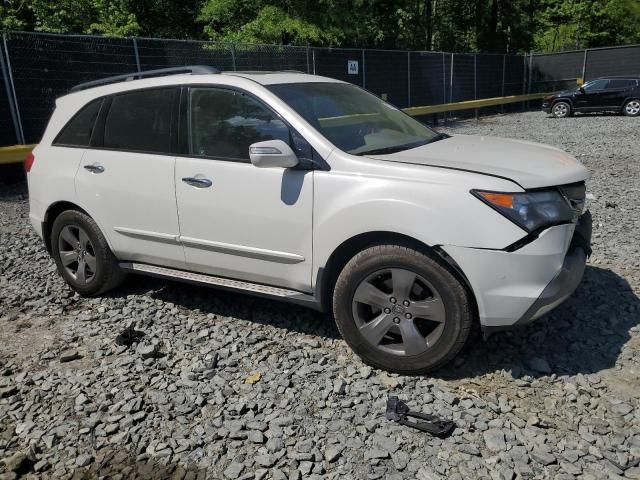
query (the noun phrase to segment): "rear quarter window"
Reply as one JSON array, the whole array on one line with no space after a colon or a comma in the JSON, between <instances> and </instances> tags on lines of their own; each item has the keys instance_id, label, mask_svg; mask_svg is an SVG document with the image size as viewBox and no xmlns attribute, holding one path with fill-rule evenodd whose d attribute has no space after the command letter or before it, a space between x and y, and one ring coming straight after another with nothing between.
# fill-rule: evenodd
<instances>
[{"instance_id":1,"label":"rear quarter window","mask_svg":"<svg viewBox=\"0 0 640 480\"><path fill-rule=\"evenodd\" d=\"M78 111L60 132L52 144L59 146L85 147L89 146L91 138L98 115L104 99L99 99L91 102Z\"/></svg>"}]
</instances>

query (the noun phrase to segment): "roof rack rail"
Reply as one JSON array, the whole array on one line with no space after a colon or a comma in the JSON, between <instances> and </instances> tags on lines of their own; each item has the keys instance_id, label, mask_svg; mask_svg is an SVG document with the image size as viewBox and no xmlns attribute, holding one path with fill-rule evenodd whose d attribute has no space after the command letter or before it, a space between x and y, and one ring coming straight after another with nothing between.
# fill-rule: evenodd
<instances>
[{"instance_id":1,"label":"roof rack rail","mask_svg":"<svg viewBox=\"0 0 640 480\"><path fill-rule=\"evenodd\" d=\"M86 82L76 85L70 89L70 92L75 92L99 86L106 85L123 81L128 81L138 79L165 76L184 73L199 74L219 74L221 71L214 67L203 65L195 65L193 66L188 66L174 67L136 72L108 77L92 81Z\"/></svg>"}]
</instances>

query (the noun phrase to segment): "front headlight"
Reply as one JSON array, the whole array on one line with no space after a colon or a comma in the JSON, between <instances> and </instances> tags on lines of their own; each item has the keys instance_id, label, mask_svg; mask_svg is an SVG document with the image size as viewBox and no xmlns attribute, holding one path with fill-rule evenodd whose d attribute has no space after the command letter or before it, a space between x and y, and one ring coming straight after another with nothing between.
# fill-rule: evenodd
<instances>
[{"instance_id":1,"label":"front headlight","mask_svg":"<svg viewBox=\"0 0 640 480\"><path fill-rule=\"evenodd\" d=\"M527 231L532 232L553 225L571 222L574 216L574 211L562 195L556 190L547 190L517 193L510 193L492 192L473 190L472 194Z\"/></svg>"}]
</instances>

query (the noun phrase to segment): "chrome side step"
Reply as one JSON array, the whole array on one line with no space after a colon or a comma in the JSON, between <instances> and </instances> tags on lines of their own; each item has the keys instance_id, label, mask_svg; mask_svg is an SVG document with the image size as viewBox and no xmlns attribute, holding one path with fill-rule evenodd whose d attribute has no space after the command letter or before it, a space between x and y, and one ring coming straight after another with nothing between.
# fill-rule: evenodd
<instances>
[{"instance_id":1,"label":"chrome side step","mask_svg":"<svg viewBox=\"0 0 640 480\"><path fill-rule=\"evenodd\" d=\"M210 275L139 263L124 262L119 264L123 270L127 271L156 277L169 279L202 285L208 285L213 287L248 293L254 295L282 300L307 306L312 308L319 309L320 307L319 303L314 296L293 290L248 282Z\"/></svg>"}]
</instances>

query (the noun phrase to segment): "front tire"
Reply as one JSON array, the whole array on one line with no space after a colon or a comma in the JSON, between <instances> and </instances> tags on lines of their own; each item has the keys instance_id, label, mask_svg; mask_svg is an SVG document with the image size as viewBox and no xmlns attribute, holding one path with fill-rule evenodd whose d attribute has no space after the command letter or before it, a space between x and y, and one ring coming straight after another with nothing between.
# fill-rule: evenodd
<instances>
[{"instance_id":1,"label":"front tire","mask_svg":"<svg viewBox=\"0 0 640 480\"><path fill-rule=\"evenodd\" d=\"M559 101L552 105L552 113L555 118L565 118L571 115L572 113L571 105L567 102L563 101Z\"/></svg>"},{"instance_id":2,"label":"front tire","mask_svg":"<svg viewBox=\"0 0 640 480\"><path fill-rule=\"evenodd\" d=\"M450 270L426 253L400 245L381 245L368 248L359 253L348 262L338 277L333 296L333 309L336 323L346 342L365 362L375 367L403 374L423 374L441 367L454 358L464 345L469 335L473 318L471 301L465 288Z\"/></svg>"},{"instance_id":3,"label":"front tire","mask_svg":"<svg viewBox=\"0 0 640 480\"><path fill-rule=\"evenodd\" d=\"M94 220L84 213L73 210L68 210L60 214L53 223L50 239L50 246L58 271L64 279L75 291L84 296L96 296L113 288L122 282L126 275L119 267L117 259L110 250L106 240Z\"/></svg>"},{"instance_id":4,"label":"front tire","mask_svg":"<svg viewBox=\"0 0 640 480\"><path fill-rule=\"evenodd\" d=\"M623 114L627 116L634 117L640 115L640 99L631 99L624 104L623 110Z\"/></svg>"}]
</instances>

